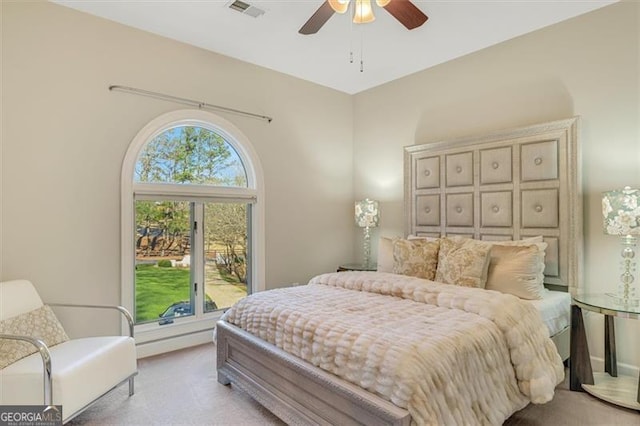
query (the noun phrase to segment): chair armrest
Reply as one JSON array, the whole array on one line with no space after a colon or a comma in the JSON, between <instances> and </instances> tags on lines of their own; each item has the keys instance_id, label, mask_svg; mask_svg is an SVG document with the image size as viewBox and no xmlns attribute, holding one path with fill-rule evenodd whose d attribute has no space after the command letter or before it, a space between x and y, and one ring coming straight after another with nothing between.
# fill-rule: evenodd
<instances>
[{"instance_id":1,"label":"chair armrest","mask_svg":"<svg viewBox=\"0 0 640 426\"><path fill-rule=\"evenodd\" d=\"M79 304L57 303L46 303L50 306L61 307L88 308L103 309L109 309L118 310L126 319L128 323L129 327L129 336L133 338L134 336L134 322L132 316L127 309L122 306L114 305L97 305Z\"/></svg>"},{"instance_id":2,"label":"chair armrest","mask_svg":"<svg viewBox=\"0 0 640 426\"><path fill-rule=\"evenodd\" d=\"M36 347L41 356L43 363L43 374L44 378L43 382L44 386L44 405L50 406L53 405L52 388L52 379L51 356L47 345L41 340L30 336L14 335L0 334L0 339L4 339L17 340L27 342Z\"/></svg>"}]
</instances>

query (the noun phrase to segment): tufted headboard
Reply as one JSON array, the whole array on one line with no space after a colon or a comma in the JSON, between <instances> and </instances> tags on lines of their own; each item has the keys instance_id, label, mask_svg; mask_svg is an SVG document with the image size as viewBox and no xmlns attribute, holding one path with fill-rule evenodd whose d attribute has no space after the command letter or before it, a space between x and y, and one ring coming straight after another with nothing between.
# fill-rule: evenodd
<instances>
[{"instance_id":1,"label":"tufted headboard","mask_svg":"<svg viewBox=\"0 0 640 426\"><path fill-rule=\"evenodd\" d=\"M555 289L563 289L574 293L581 281L582 241L582 199L578 131L579 117L546 123L479 136L406 147L404 157L406 234L433 236L457 235L486 240L514 240L541 235L548 245L545 258L545 284Z\"/></svg>"}]
</instances>

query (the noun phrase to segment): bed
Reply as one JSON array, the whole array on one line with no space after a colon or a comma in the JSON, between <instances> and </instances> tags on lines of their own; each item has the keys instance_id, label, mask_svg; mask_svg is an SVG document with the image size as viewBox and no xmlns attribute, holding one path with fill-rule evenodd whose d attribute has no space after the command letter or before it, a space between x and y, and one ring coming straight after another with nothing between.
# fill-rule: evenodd
<instances>
[{"instance_id":1,"label":"bed","mask_svg":"<svg viewBox=\"0 0 640 426\"><path fill-rule=\"evenodd\" d=\"M239 386L288 424L498 424L529 403L544 403L553 397L553 389L563 376L562 362L568 355L570 293L577 289L581 267L581 204L577 118L473 137L407 147L405 151L405 234L421 240L424 257L438 243L437 257L422 275L410 276L394 271L330 273L313 278L308 285L259 293L231 308L216 326L218 382ZM532 301L501 291L467 287L467 279L490 281L497 246L517 245L545 247L539 279L545 286ZM444 284L457 276L464 285ZM468 256L480 259L459 267ZM402 237L401 244L419 244Z\"/></svg>"}]
</instances>

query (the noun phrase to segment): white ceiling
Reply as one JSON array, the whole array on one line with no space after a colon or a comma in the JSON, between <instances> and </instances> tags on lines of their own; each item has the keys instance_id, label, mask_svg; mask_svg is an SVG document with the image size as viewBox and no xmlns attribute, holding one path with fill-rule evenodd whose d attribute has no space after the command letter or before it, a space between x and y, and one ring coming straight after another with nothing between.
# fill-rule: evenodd
<instances>
[{"instance_id":1,"label":"white ceiling","mask_svg":"<svg viewBox=\"0 0 640 426\"><path fill-rule=\"evenodd\" d=\"M618 0L482 0L412 1L430 18L422 27L409 31L384 10L373 4L376 20L369 24L352 25L348 16L335 13L316 35L299 35L298 30L324 0L242 0L266 11L256 19L228 8L229 0L144 0L52 0L57 3L98 16L294 76L351 94L365 90L509 39L613 3ZM354 63L349 62L350 45L354 47ZM359 63L362 48L364 71L360 72Z\"/></svg>"}]
</instances>

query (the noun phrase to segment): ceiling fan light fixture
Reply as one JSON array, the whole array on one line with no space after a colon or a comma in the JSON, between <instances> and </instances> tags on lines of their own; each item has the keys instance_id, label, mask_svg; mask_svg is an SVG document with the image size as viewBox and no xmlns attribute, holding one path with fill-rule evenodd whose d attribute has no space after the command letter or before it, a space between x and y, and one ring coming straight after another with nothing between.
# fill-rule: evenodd
<instances>
[{"instance_id":1,"label":"ceiling fan light fixture","mask_svg":"<svg viewBox=\"0 0 640 426\"><path fill-rule=\"evenodd\" d=\"M351 8L350 15L352 14L353 23L359 24L371 22L375 20L372 8L372 4L371 0L356 0L353 2L350 0L322 0L322 4L305 23L298 31L301 35L308 35L317 33L328 20L336 13L344 13ZM375 0L378 6L383 8L407 29L412 30L419 27L427 21L428 17L417 7L413 4L412 0ZM229 0L232 2L242 2L242 0Z\"/></svg>"},{"instance_id":2,"label":"ceiling fan light fixture","mask_svg":"<svg viewBox=\"0 0 640 426\"><path fill-rule=\"evenodd\" d=\"M370 0L356 0L354 9L354 13L353 22L357 24L373 22L375 19L372 8Z\"/></svg>"},{"instance_id":3,"label":"ceiling fan light fixture","mask_svg":"<svg viewBox=\"0 0 640 426\"><path fill-rule=\"evenodd\" d=\"M327 0L332 9L337 13L343 14L344 13L348 10L349 2L349 0Z\"/></svg>"}]
</instances>

